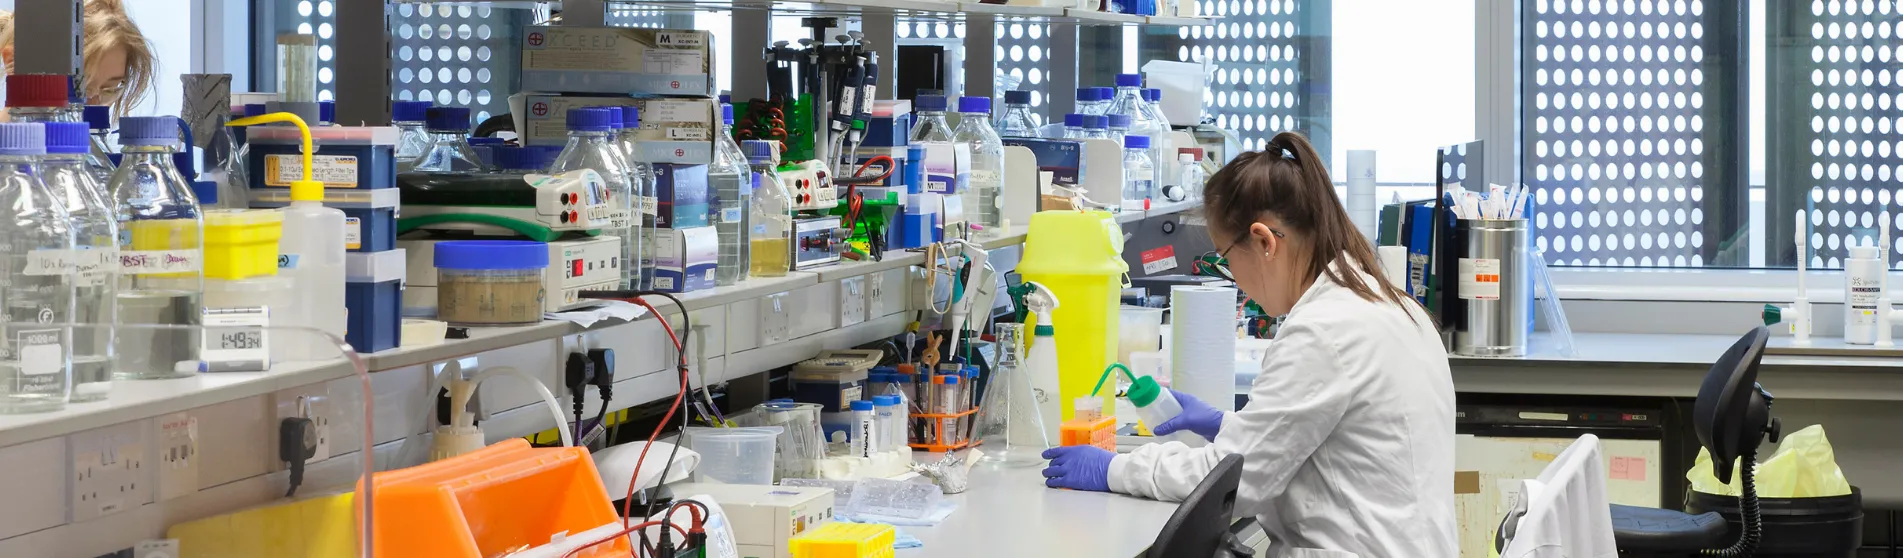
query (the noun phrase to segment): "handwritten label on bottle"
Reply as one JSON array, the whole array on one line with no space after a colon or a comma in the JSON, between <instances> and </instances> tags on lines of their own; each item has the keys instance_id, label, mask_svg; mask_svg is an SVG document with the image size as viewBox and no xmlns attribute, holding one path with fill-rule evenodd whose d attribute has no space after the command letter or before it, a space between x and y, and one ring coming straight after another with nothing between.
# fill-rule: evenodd
<instances>
[{"instance_id":1,"label":"handwritten label on bottle","mask_svg":"<svg viewBox=\"0 0 1903 558\"><path fill-rule=\"evenodd\" d=\"M119 269L121 273L149 274L154 273L176 273L198 271L200 267L199 255L196 251L186 250L134 250L118 252Z\"/></svg>"}]
</instances>

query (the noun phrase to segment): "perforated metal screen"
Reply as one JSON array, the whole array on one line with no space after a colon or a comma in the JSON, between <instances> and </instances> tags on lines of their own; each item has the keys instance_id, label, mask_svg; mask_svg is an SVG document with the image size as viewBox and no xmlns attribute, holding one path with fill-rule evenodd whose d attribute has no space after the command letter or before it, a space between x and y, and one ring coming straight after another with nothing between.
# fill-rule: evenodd
<instances>
[{"instance_id":1,"label":"perforated metal screen","mask_svg":"<svg viewBox=\"0 0 1903 558\"><path fill-rule=\"evenodd\" d=\"M1746 254L1735 224L1744 218L1744 185L1738 181L1742 141L1726 141L1741 128L1725 121L1738 96L1729 59L1717 60L1715 45L1736 34L1735 7L1693 0L1536 0L1525 4L1523 38L1523 176L1535 191L1537 242L1551 263L1567 265L1664 267L1705 266L1718 254L1731 261Z\"/></svg>"},{"instance_id":2,"label":"perforated metal screen","mask_svg":"<svg viewBox=\"0 0 1903 558\"><path fill-rule=\"evenodd\" d=\"M1045 112L1051 68L1049 58L1049 28L1047 24L1017 20L1000 20L995 24L997 41L994 51L997 73L1001 78L995 90L1019 89L1031 91L1033 113L1046 116L1045 121L1049 120ZM1015 84L1012 88L1006 84Z\"/></svg>"},{"instance_id":3,"label":"perforated metal screen","mask_svg":"<svg viewBox=\"0 0 1903 558\"><path fill-rule=\"evenodd\" d=\"M1330 3L1288 0L1197 0L1198 12L1218 18L1212 25L1179 27L1173 58L1185 62L1208 61L1213 64L1204 99L1205 111L1219 127L1236 130L1246 149L1260 149L1277 133L1290 129L1306 133L1322 153L1329 152L1326 118L1329 71L1325 51L1316 47L1327 42Z\"/></svg>"},{"instance_id":4,"label":"perforated metal screen","mask_svg":"<svg viewBox=\"0 0 1903 558\"><path fill-rule=\"evenodd\" d=\"M507 112L507 95L516 89L519 34L529 11L463 3L423 3L393 5L390 20L392 39L392 96L398 100L431 100L439 106L461 106L471 108L476 122Z\"/></svg>"}]
</instances>

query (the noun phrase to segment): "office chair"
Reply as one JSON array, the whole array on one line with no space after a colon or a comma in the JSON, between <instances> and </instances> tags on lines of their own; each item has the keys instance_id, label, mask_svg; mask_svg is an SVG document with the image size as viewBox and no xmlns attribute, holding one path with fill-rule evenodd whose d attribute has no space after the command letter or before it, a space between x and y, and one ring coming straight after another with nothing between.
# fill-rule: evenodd
<instances>
[{"instance_id":1,"label":"office chair","mask_svg":"<svg viewBox=\"0 0 1903 558\"><path fill-rule=\"evenodd\" d=\"M1248 556L1252 553L1230 531L1243 462L1243 456L1232 454L1223 458L1180 505L1163 527L1155 541L1144 554L1145 558L1166 558L1226 556Z\"/></svg>"}]
</instances>

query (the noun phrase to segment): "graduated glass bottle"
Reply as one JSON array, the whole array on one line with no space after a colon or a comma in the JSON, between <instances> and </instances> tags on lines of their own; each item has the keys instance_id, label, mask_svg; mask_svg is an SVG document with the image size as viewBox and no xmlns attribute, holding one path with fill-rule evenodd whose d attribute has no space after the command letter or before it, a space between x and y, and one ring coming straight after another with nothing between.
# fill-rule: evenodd
<instances>
[{"instance_id":1,"label":"graduated glass bottle","mask_svg":"<svg viewBox=\"0 0 1903 558\"><path fill-rule=\"evenodd\" d=\"M1125 183L1123 208L1127 210L1148 210L1149 202L1155 195L1155 164L1148 157L1150 138L1139 135L1131 135L1125 137L1124 144L1125 149L1124 164Z\"/></svg>"},{"instance_id":2,"label":"graduated glass bottle","mask_svg":"<svg viewBox=\"0 0 1903 558\"><path fill-rule=\"evenodd\" d=\"M587 169L593 170L605 180L610 194L610 204L614 209L609 229L622 240L622 289L640 289L638 268L629 264L647 261L641 240L644 232L638 219L634 218L634 197L631 189L625 155L612 139L612 123L620 116L607 107L571 108L565 116L569 135L566 145L548 171L552 174Z\"/></svg>"},{"instance_id":3,"label":"graduated glass bottle","mask_svg":"<svg viewBox=\"0 0 1903 558\"><path fill-rule=\"evenodd\" d=\"M470 127L470 110L462 107L433 107L428 110L427 126L431 143L423 156L417 160L413 170L429 172L480 172L486 169L479 156L468 142L467 137Z\"/></svg>"},{"instance_id":4,"label":"graduated glass bottle","mask_svg":"<svg viewBox=\"0 0 1903 558\"><path fill-rule=\"evenodd\" d=\"M627 163L630 189L633 195L631 206L633 210L631 218L639 222L643 237L636 247L647 247L640 253L639 267L635 272L640 286L631 288L649 289L652 285L654 266L652 248L655 244L654 236L658 218L657 177L652 164L643 161L638 148L636 137L641 126L638 108L633 106L604 107L614 119L610 123L614 133L616 145L623 154Z\"/></svg>"},{"instance_id":5,"label":"graduated glass bottle","mask_svg":"<svg viewBox=\"0 0 1903 558\"><path fill-rule=\"evenodd\" d=\"M1005 105L997 126L999 135L1003 137L1015 137L1034 138L1039 136L1038 129L1040 125L1037 117L1031 108L1031 91L1014 90L1004 92Z\"/></svg>"},{"instance_id":6,"label":"graduated glass bottle","mask_svg":"<svg viewBox=\"0 0 1903 558\"><path fill-rule=\"evenodd\" d=\"M719 286L731 285L748 278L750 246L748 239L749 210L752 192L751 170L746 156L732 136L733 108L730 104L721 104L723 125L715 137L714 163L709 173L710 186L717 199L717 214L714 220L718 238L716 281Z\"/></svg>"},{"instance_id":7,"label":"graduated glass bottle","mask_svg":"<svg viewBox=\"0 0 1903 558\"><path fill-rule=\"evenodd\" d=\"M963 205L970 218L970 223L981 226L981 235L989 236L999 234L1000 226L996 198L1002 187L1003 171L1003 145L1001 139L990 123L990 97L966 97L959 99L960 124L954 133L954 141L967 144L970 150L969 178L968 187L963 194Z\"/></svg>"},{"instance_id":8,"label":"graduated glass bottle","mask_svg":"<svg viewBox=\"0 0 1903 558\"><path fill-rule=\"evenodd\" d=\"M919 120L914 123L908 143L915 144L925 142L942 142L949 143L953 141L953 130L946 121L947 98L942 95L920 95L915 98L915 110Z\"/></svg>"},{"instance_id":9,"label":"graduated glass bottle","mask_svg":"<svg viewBox=\"0 0 1903 558\"><path fill-rule=\"evenodd\" d=\"M431 144L431 137L427 129L428 112L432 106L431 101L395 101L391 104L393 125L399 129L399 135L395 151L395 159L398 172L408 172L414 169L417 163L429 149Z\"/></svg>"},{"instance_id":10,"label":"graduated glass bottle","mask_svg":"<svg viewBox=\"0 0 1903 558\"><path fill-rule=\"evenodd\" d=\"M71 323L74 298L71 269L65 262L72 252L74 238L64 209L38 175L37 165L44 152L43 126L39 123L0 123L0 223L0 239L5 241L5 264L0 271L0 353L0 413L29 413L63 409L72 389L70 331L55 324Z\"/></svg>"},{"instance_id":11,"label":"graduated glass bottle","mask_svg":"<svg viewBox=\"0 0 1903 558\"><path fill-rule=\"evenodd\" d=\"M119 249L117 324L133 325L191 326L201 322L203 214L185 179L173 164L173 155L177 152L179 124L175 117L121 117L119 134L123 158L108 187L118 223ZM132 328L121 328L115 335L115 379L163 379L194 375L178 363L198 360L200 342L196 328Z\"/></svg>"},{"instance_id":12,"label":"graduated glass bottle","mask_svg":"<svg viewBox=\"0 0 1903 558\"><path fill-rule=\"evenodd\" d=\"M84 156L84 161L88 170L102 187L109 182L117 167L110 156L112 152L111 145L107 138L112 123L111 106L89 105L83 109L84 121L89 131L89 147Z\"/></svg>"},{"instance_id":13,"label":"graduated glass bottle","mask_svg":"<svg viewBox=\"0 0 1903 558\"><path fill-rule=\"evenodd\" d=\"M117 260L110 257L117 252L118 225L102 183L95 180L84 159L88 149L88 125L79 123L47 123L45 133L46 154L40 165L41 175L55 199L65 209L74 237L74 268L75 302L72 322L78 324L110 324L116 321ZM114 328L107 327L76 328L71 339L73 354L73 377L72 402L96 401L107 398L111 390Z\"/></svg>"},{"instance_id":14,"label":"graduated glass bottle","mask_svg":"<svg viewBox=\"0 0 1903 558\"><path fill-rule=\"evenodd\" d=\"M755 179L750 204L749 228L750 258L750 275L757 277L782 277L790 271L793 214L791 197L785 188L777 172L778 156L774 142L753 140L743 142Z\"/></svg>"}]
</instances>

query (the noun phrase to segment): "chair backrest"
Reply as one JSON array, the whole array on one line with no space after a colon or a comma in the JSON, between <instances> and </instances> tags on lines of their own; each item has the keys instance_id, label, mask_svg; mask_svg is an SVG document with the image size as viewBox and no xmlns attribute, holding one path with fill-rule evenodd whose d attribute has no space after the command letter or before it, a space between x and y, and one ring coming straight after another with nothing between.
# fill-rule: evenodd
<instances>
[{"instance_id":1,"label":"chair backrest","mask_svg":"<svg viewBox=\"0 0 1903 558\"><path fill-rule=\"evenodd\" d=\"M1692 421L1699 442L1711 453L1714 476L1721 482L1730 482L1734 462L1741 457L1754 455L1768 429L1774 442L1779 434L1770 412L1770 397L1756 381L1760 362L1769 338L1768 330L1760 326L1745 334L1715 362L1703 380L1694 405Z\"/></svg>"},{"instance_id":2,"label":"chair backrest","mask_svg":"<svg viewBox=\"0 0 1903 558\"><path fill-rule=\"evenodd\" d=\"M1176 510L1145 554L1145 558L1188 557L1212 557L1224 544L1232 521L1243 462L1243 456L1232 454L1223 458Z\"/></svg>"}]
</instances>

